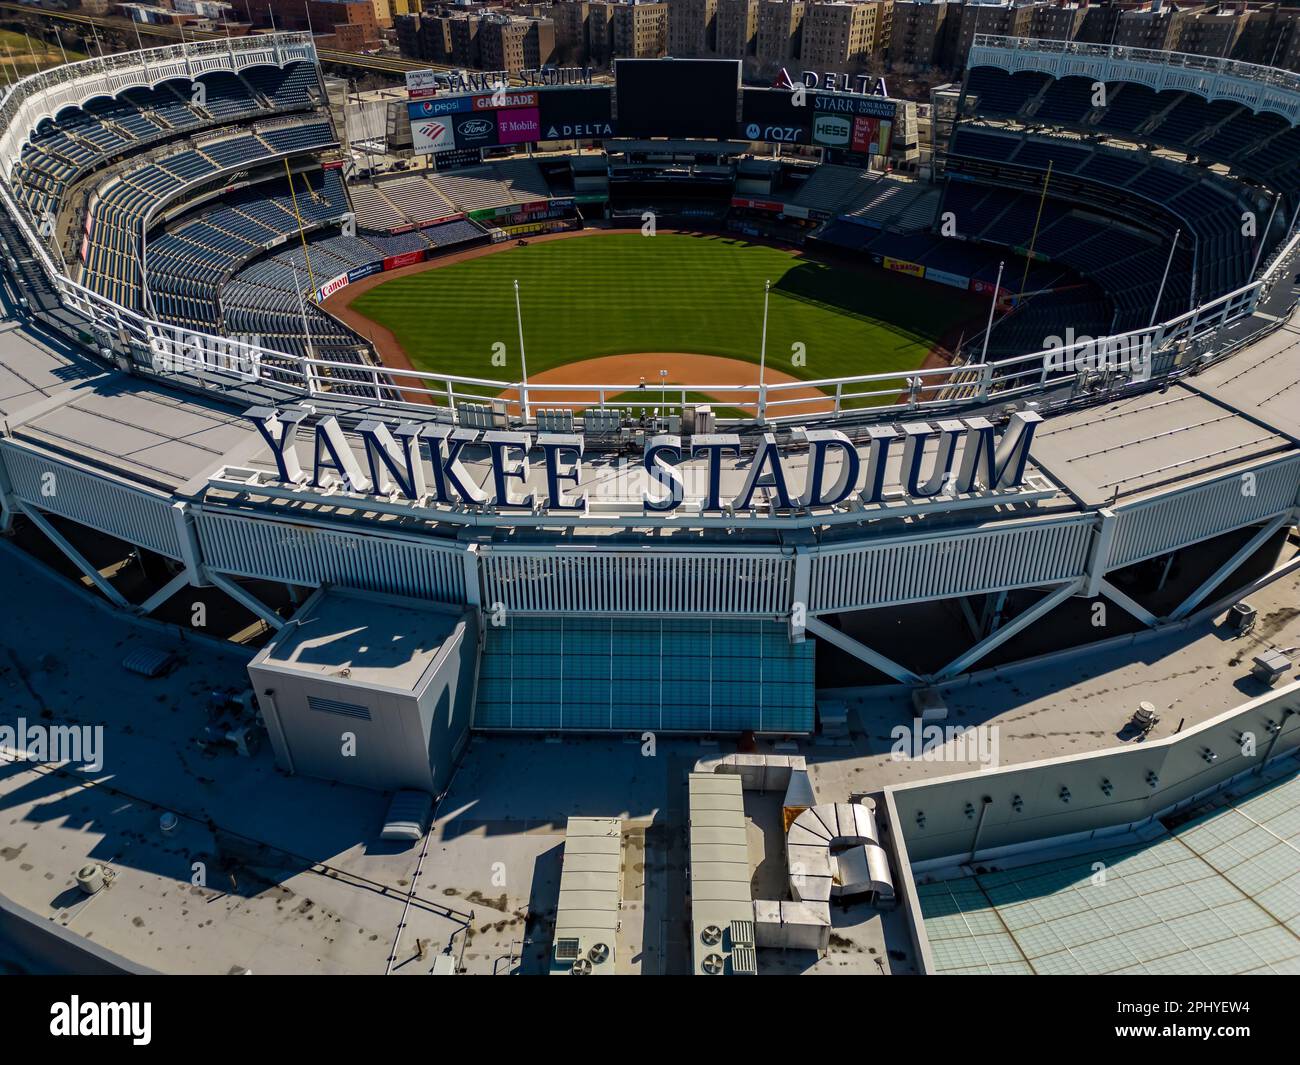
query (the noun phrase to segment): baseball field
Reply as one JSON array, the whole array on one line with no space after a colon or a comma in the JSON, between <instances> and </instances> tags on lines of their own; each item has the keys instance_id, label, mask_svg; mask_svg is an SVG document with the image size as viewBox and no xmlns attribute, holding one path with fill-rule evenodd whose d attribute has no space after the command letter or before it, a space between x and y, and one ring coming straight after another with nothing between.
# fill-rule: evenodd
<instances>
[{"instance_id":1,"label":"baseball field","mask_svg":"<svg viewBox=\"0 0 1300 1065\"><path fill-rule=\"evenodd\" d=\"M964 323L978 318L983 300L864 264L833 264L800 252L725 235L661 234L651 237L620 231L506 246L432 262L389 279L379 276L342 295L354 325L359 317L387 331L415 370L512 381L520 377L514 283L517 279L529 380L564 366L564 383L622 383L645 374L645 354L676 353L671 381L720 384L710 373L719 363L701 360L700 373L690 374L690 356L717 356L757 365L761 349L765 282L772 282L766 347L770 379L808 379L915 369ZM627 356L626 363L592 362L587 377L579 363L607 356ZM756 379L756 366L739 368Z\"/></svg>"}]
</instances>

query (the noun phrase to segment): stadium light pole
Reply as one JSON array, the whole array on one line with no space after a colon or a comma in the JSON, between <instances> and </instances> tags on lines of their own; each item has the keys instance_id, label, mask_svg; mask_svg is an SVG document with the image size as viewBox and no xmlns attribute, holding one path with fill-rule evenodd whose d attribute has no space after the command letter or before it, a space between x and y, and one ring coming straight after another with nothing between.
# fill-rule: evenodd
<instances>
[{"instance_id":1,"label":"stadium light pole","mask_svg":"<svg viewBox=\"0 0 1300 1065\"><path fill-rule=\"evenodd\" d=\"M525 421L529 421L530 413L527 392L527 383L528 379L522 322L522 315L520 301L519 283L517 278L514 282L514 290L520 350L522 379L520 391L521 407Z\"/></svg>"},{"instance_id":2,"label":"stadium light pole","mask_svg":"<svg viewBox=\"0 0 1300 1065\"><path fill-rule=\"evenodd\" d=\"M1000 283L1006 261L1000 261L997 276L993 290L988 320L983 341L980 363L984 364L987 360L987 353L997 300L1000 289Z\"/></svg>"},{"instance_id":3,"label":"stadium light pole","mask_svg":"<svg viewBox=\"0 0 1300 1065\"><path fill-rule=\"evenodd\" d=\"M1168 275L1170 271L1175 250L1181 234L1181 227L1175 233L1160 284L1152 310L1148 328L1154 325L1158 315Z\"/></svg>"},{"instance_id":4,"label":"stadium light pole","mask_svg":"<svg viewBox=\"0 0 1300 1065\"><path fill-rule=\"evenodd\" d=\"M1280 195L1275 197L1269 216L1263 231L1259 236L1259 241L1249 278L1253 280L1257 271L1267 237L1275 217L1280 199Z\"/></svg>"},{"instance_id":5,"label":"stadium light pole","mask_svg":"<svg viewBox=\"0 0 1300 1065\"><path fill-rule=\"evenodd\" d=\"M769 305L770 299L770 278L765 283L764 307L761 337L759 387L757 409L758 420L761 424L765 419L766 400L765 391L765 360Z\"/></svg>"},{"instance_id":6,"label":"stadium light pole","mask_svg":"<svg viewBox=\"0 0 1300 1065\"><path fill-rule=\"evenodd\" d=\"M297 294L300 313L303 325L305 342L306 357L310 359L314 358L311 336L300 284L295 264L291 261L290 263L293 274L295 290Z\"/></svg>"}]
</instances>

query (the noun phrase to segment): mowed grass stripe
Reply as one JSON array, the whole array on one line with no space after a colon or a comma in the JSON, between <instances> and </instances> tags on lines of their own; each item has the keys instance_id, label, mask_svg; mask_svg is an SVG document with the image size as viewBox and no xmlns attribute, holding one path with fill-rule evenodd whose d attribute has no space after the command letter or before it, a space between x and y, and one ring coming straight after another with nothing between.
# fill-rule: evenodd
<instances>
[{"instance_id":1,"label":"mowed grass stripe","mask_svg":"<svg viewBox=\"0 0 1300 1065\"><path fill-rule=\"evenodd\" d=\"M884 271L843 268L731 237L617 233L533 244L391 280L359 296L352 307L393 332L418 370L511 381L520 375L513 281L519 279L529 374L599 355L645 352L691 352L759 361L764 281L772 282L767 352L769 365L804 379L904 370L919 366L934 343L957 323L978 316L978 299ZM495 344L505 345L506 366L491 365ZM795 343L805 346L806 363L798 367L792 363Z\"/></svg>"}]
</instances>

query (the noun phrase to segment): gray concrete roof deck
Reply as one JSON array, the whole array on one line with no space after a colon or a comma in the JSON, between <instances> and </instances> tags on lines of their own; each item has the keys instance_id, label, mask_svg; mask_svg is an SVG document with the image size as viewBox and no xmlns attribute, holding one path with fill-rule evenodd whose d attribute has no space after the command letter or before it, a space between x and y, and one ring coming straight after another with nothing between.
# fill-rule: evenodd
<instances>
[{"instance_id":1,"label":"gray concrete roof deck","mask_svg":"<svg viewBox=\"0 0 1300 1065\"><path fill-rule=\"evenodd\" d=\"M241 417L216 404L174 394L148 382L119 375L104 379L92 390L63 395L65 401L24 421L14 434L159 488L179 489L192 479L220 466L229 452L249 439L249 427Z\"/></svg>"},{"instance_id":2,"label":"gray concrete roof deck","mask_svg":"<svg viewBox=\"0 0 1300 1065\"><path fill-rule=\"evenodd\" d=\"M1165 391L1153 391L1043 421L1034 442L1034 458L1088 506L1102 506L1117 497L1122 500L1153 492L1190 477L1205 475L1294 448L1287 438L1249 420L1178 383Z\"/></svg>"},{"instance_id":3,"label":"gray concrete roof deck","mask_svg":"<svg viewBox=\"0 0 1300 1065\"><path fill-rule=\"evenodd\" d=\"M11 416L81 383L103 376L106 372L104 368L87 357L73 357L45 342L13 318L0 325L0 415Z\"/></svg>"},{"instance_id":4,"label":"gray concrete roof deck","mask_svg":"<svg viewBox=\"0 0 1300 1065\"><path fill-rule=\"evenodd\" d=\"M1197 376L1186 380L1187 387L1202 391L1242 412L1249 417L1257 418L1295 440L1300 440L1300 326L1294 320L1259 341L1246 359L1232 358L1208 369Z\"/></svg>"},{"instance_id":5,"label":"gray concrete roof deck","mask_svg":"<svg viewBox=\"0 0 1300 1065\"><path fill-rule=\"evenodd\" d=\"M413 691L429 668L439 660L445 640L453 634L464 612L430 603L423 609L413 609L409 600L333 587L313 596L268 646L259 664L279 670L334 678L347 669L347 679L356 685Z\"/></svg>"},{"instance_id":6,"label":"gray concrete roof deck","mask_svg":"<svg viewBox=\"0 0 1300 1065\"><path fill-rule=\"evenodd\" d=\"M1117 747L1127 742L1118 736L1142 699L1155 703L1161 719L1149 738L1170 737L1184 718L1186 729L1263 694L1266 689L1249 675L1254 656L1271 647L1291 648L1300 644L1300 574L1292 573L1249 594L1248 601L1258 609L1259 623L1252 635L1236 639L1223 623L1224 613L1174 632L1147 634L1044 659L970 674L967 680L941 688L949 713L942 726L996 725L999 764L1007 765ZM912 723L914 713L909 692L870 688L859 693L844 691L866 734L854 733L851 749L813 746L806 750L810 775L819 799L978 769L979 763L959 756L971 752L954 745L944 759L893 758L891 729Z\"/></svg>"},{"instance_id":7,"label":"gray concrete roof deck","mask_svg":"<svg viewBox=\"0 0 1300 1065\"><path fill-rule=\"evenodd\" d=\"M149 681L121 669L121 660L133 648L170 643L162 634L91 605L67 584L6 551L0 558L4 587L24 608L0 617L0 658L1 722L12 725L19 716L38 723L47 707L55 724L103 725L104 770L96 775L0 761L0 805L5 817L4 841L19 860L1 863L0 892L31 910L132 959L171 972L224 973L238 965L265 972L383 972L419 851L375 847L387 800L383 794L280 774L266 748L253 759L202 752L194 742L206 717L207 691L247 685L244 652L179 643L180 665L165 679ZM461 923L440 906L411 908L408 948L418 936L440 945ZM112 886L87 901L73 885L73 873L88 859L105 863L117 874ZM162 809L185 814L174 835L162 835L157 824ZM194 860L204 862L207 887L191 887ZM310 870L313 862L326 862L342 875L328 876ZM236 862L237 890L222 870ZM27 670L26 685L13 664L16 659ZM429 891L431 902L456 904Z\"/></svg>"}]
</instances>

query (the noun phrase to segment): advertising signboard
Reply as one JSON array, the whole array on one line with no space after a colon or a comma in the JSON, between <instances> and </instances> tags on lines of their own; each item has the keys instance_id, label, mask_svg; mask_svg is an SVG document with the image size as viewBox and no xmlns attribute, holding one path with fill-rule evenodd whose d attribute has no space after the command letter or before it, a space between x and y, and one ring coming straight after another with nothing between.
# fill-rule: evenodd
<instances>
[{"instance_id":1,"label":"advertising signboard","mask_svg":"<svg viewBox=\"0 0 1300 1065\"><path fill-rule=\"evenodd\" d=\"M736 134L747 140L783 143L811 143L812 108L793 106L793 93L781 90L745 88L742 93L742 111Z\"/></svg>"},{"instance_id":2,"label":"advertising signboard","mask_svg":"<svg viewBox=\"0 0 1300 1065\"><path fill-rule=\"evenodd\" d=\"M925 279L964 290L968 288L970 281L968 277L930 267L926 267Z\"/></svg>"},{"instance_id":3,"label":"advertising signboard","mask_svg":"<svg viewBox=\"0 0 1300 1065\"><path fill-rule=\"evenodd\" d=\"M851 142L853 127L853 119L839 114L821 114L814 117L813 132L813 143L829 147L847 147Z\"/></svg>"},{"instance_id":4,"label":"advertising signboard","mask_svg":"<svg viewBox=\"0 0 1300 1065\"><path fill-rule=\"evenodd\" d=\"M889 120L870 116L855 116L853 122L851 150L858 153L873 155L887 155L892 124Z\"/></svg>"},{"instance_id":5,"label":"advertising signboard","mask_svg":"<svg viewBox=\"0 0 1300 1065\"><path fill-rule=\"evenodd\" d=\"M336 276L323 284L317 291L317 302L321 302L335 292L345 287L349 284L349 274L345 272Z\"/></svg>"},{"instance_id":6,"label":"advertising signboard","mask_svg":"<svg viewBox=\"0 0 1300 1065\"><path fill-rule=\"evenodd\" d=\"M387 271L415 264L423 261L426 254L424 248L387 257L383 260L382 269Z\"/></svg>"},{"instance_id":7,"label":"advertising signboard","mask_svg":"<svg viewBox=\"0 0 1300 1065\"><path fill-rule=\"evenodd\" d=\"M597 138L613 136L612 103L612 92L608 86L594 86L589 88L565 88L545 89L539 92L539 119L541 127L541 140Z\"/></svg>"},{"instance_id":8,"label":"advertising signboard","mask_svg":"<svg viewBox=\"0 0 1300 1065\"><path fill-rule=\"evenodd\" d=\"M906 274L915 277L923 277L925 273L925 267L919 264L886 256L883 260L883 265L885 269Z\"/></svg>"},{"instance_id":9,"label":"advertising signboard","mask_svg":"<svg viewBox=\"0 0 1300 1065\"><path fill-rule=\"evenodd\" d=\"M896 108L895 101L885 98L840 92L808 91L794 92L781 89L744 88L742 92L741 118L733 134L748 140L783 143L818 144L872 155L887 154Z\"/></svg>"},{"instance_id":10,"label":"advertising signboard","mask_svg":"<svg viewBox=\"0 0 1300 1065\"><path fill-rule=\"evenodd\" d=\"M407 71L405 77L408 96L412 100L428 98L436 95L438 87L435 74L431 69Z\"/></svg>"},{"instance_id":11,"label":"advertising signboard","mask_svg":"<svg viewBox=\"0 0 1300 1065\"><path fill-rule=\"evenodd\" d=\"M497 125L498 143L503 145L535 142L540 139L540 121L538 108L519 108L497 112Z\"/></svg>"},{"instance_id":12,"label":"advertising signboard","mask_svg":"<svg viewBox=\"0 0 1300 1065\"><path fill-rule=\"evenodd\" d=\"M469 95L443 96L408 103L408 115L412 121L419 119L472 111L474 97Z\"/></svg>"},{"instance_id":13,"label":"advertising signboard","mask_svg":"<svg viewBox=\"0 0 1300 1065\"><path fill-rule=\"evenodd\" d=\"M487 111L483 112L457 115L451 120L454 133L455 146L460 149L490 147L498 144L497 112Z\"/></svg>"},{"instance_id":14,"label":"advertising signboard","mask_svg":"<svg viewBox=\"0 0 1300 1065\"><path fill-rule=\"evenodd\" d=\"M731 205L735 207L778 213L783 211L785 205L777 201L768 201L736 196L732 198Z\"/></svg>"},{"instance_id":15,"label":"advertising signboard","mask_svg":"<svg viewBox=\"0 0 1300 1065\"><path fill-rule=\"evenodd\" d=\"M455 148L450 116L420 119L412 122L411 127L413 150L416 154L427 154L446 151Z\"/></svg>"},{"instance_id":16,"label":"advertising signboard","mask_svg":"<svg viewBox=\"0 0 1300 1065\"><path fill-rule=\"evenodd\" d=\"M383 268L382 260L369 263L359 266L349 271L347 275L347 280L349 284L353 283L366 277L382 272Z\"/></svg>"}]
</instances>

